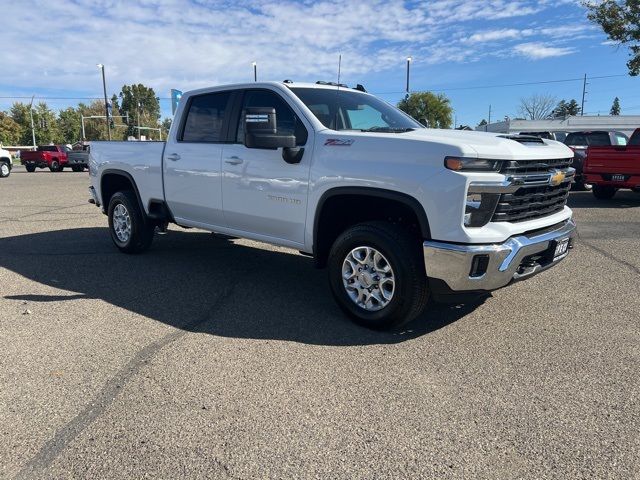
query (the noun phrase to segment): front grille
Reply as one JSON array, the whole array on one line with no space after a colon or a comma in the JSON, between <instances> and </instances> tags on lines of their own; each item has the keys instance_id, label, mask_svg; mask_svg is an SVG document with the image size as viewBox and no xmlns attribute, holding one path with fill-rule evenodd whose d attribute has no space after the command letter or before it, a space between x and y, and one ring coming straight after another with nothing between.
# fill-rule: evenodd
<instances>
[{"instance_id":1,"label":"front grille","mask_svg":"<svg viewBox=\"0 0 640 480\"><path fill-rule=\"evenodd\" d=\"M500 198L492 219L493 222L517 222L526 221L546 216L551 215L560 211L564 208L570 189L570 182L568 181L557 186L546 185L530 186L523 186L513 193L501 194Z\"/></svg>"},{"instance_id":2,"label":"front grille","mask_svg":"<svg viewBox=\"0 0 640 480\"><path fill-rule=\"evenodd\" d=\"M502 168L501 173L509 175L547 174L552 169L567 169L572 163L574 158L566 158L562 159L557 159L537 161L505 161Z\"/></svg>"}]
</instances>

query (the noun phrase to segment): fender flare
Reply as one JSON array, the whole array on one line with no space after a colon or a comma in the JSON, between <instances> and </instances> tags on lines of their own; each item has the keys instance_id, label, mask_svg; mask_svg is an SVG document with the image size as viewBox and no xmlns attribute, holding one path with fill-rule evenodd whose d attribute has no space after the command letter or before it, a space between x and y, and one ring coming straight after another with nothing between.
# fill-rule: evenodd
<instances>
[{"instance_id":1,"label":"fender flare","mask_svg":"<svg viewBox=\"0 0 640 480\"><path fill-rule=\"evenodd\" d=\"M349 195L372 196L385 199L397 201L409 207L416 215L422 235L424 239L430 239L431 235L427 215L421 203L415 198L407 194L401 192L373 187L357 187L337 187L331 188L322 194L319 200L314 214L313 237L313 246L314 254L317 253L318 239L318 230L321 213L327 200L333 197L343 195Z\"/></svg>"},{"instance_id":2,"label":"fender flare","mask_svg":"<svg viewBox=\"0 0 640 480\"><path fill-rule=\"evenodd\" d=\"M104 201L103 194L103 187L104 177L107 175L114 175L123 177L127 179L131 184L133 188L139 207L144 216L146 215L146 211L143 205L139 191L136 183L131 174L125 171L116 169L106 169L101 173L100 180L100 194L103 206L105 213L109 213L108 212L109 205Z\"/></svg>"}]
</instances>

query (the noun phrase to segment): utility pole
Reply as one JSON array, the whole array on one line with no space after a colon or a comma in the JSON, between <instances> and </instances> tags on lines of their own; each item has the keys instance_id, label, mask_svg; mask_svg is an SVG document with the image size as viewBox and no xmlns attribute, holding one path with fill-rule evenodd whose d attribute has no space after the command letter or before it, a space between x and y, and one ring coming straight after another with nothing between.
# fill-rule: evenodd
<instances>
[{"instance_id":1,"label":"utility pole","mask_svg":"<svg viewBox=\"0 0 640 480\"><path fill-rule=\"evenodd\" d=\"M412 61L412 57L410 55L406 60L406 98L409 98L410 84L410 65Z\"/></svg>"},{"instance_id":2,"label":"utility pole","mask_svg":"<svg viewBox=\"0 0 640 480\"><path fill-rule=\"evenodd\" d=\"M583 116L584 114L584 107L586 90L587 82L587 76L585 73L584 77L583 88L582 96L581 111L580 115Z\"/></svg>"},{"instance_id":3,"label":"utility pole","mask_svg":"<svg viewBox=\"0 0 640 480\"><path fill-rule=\"evenodd\" d=\"M253 62L252 62L254 77L254 82L257 82L257 62L255 61Z\"/></svg>"},{"instance_id":4,"label":"utility pole","mask_svg":"<svg viewBox=\"0 0 640 480\"><path fill-rule=\"evenodd\" d=\"M32 107L34 99L33 95L30 104L30 119L32 134L32 139L34 150L36 147L35 132L34 125Z\"/></svg>"},{"instance_id":5,"label":"utility pole","mask_svg":"<svg viewBox=\"0 0 640 480\"><path fill-rule=\"evenodd\" d=\"M488 124L492 123L491 122L491 114L492 108L490 104L489 106L488 121L486 126L485 124L485 132L489 131L488 130Z\"/></svg>"},{"instance_id":6,"label":"utility pole","mask_svg":"<svg viewBox=\"0 0 640 480\"><path fill-rule=\"evenodd\" d=\"M137 109L138 118L137 122L138 130L138 139L140 142L141 138L140 119L141 102L138 101L137 104L138 108Z\"/></svg>"},{"instance_id":7,"label":"utility pole","mask_svg":"<svg viewBox=\"0 0 640 480\"><path fill-rule=\"evenodd\" d=\"M101 69L103 86L104 97L105 107L105 113L107 128L107 132L108 140L111 140L110 126L109 115L109 111L107 97L106 89L105 72L103 64L96 64Z\"/></svg>"}]
</instances>

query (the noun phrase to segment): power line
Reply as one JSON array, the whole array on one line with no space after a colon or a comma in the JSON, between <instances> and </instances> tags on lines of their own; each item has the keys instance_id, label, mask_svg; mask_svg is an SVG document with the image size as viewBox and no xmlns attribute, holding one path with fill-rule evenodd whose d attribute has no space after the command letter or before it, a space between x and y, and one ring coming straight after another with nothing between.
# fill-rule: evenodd
<instances>
[{"instance_id":1,"label":"power line","mask_svg":"<svg viewBox=\"0 0 640 480\"><path fill-rule=\"evenodd\" d=\"M448 91L465 90L484 89L510 87L534 85L542 84L561 83L580 81L584 81L584 77L577 78L552 80L506 84L485 85L481 86L460 87L456 87L441 89L432 89L426 88L426 90L439 92ZM626 74L617 74L615 75L608 75L587 77L587 79L602 79L629 76ZM406 93L399 91L392 92L371 92L379 95L396 94Z\"/></svg>"}]
</instances>

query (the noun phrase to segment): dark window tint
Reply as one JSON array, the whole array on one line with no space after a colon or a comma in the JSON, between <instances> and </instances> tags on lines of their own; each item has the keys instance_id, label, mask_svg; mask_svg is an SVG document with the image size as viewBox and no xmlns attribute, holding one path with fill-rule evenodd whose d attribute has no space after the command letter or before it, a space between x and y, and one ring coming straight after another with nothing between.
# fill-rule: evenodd
<instances>
[{"instance_id":1,"label":"dark window tint","mask_svg":"<svg viewBox=\"0 0 640 480\"><path fill-rule=\"evenodd\" d=\"M222 135L224 119L225 113L231 92L221 92L197 96L191 100L183 131L182 141L189 142L218 142L223 140Z\"/></svg>"},{"instance_id":2,"label":"dark window tint","mask_svg":"<svg viewBox=\"0 0 640 480\"><path fill-rule=\"evenodd\" d=\"M572 146L609 146L612 144L609 132L603 132L587 132L586 133L580 132L568 134L564 144Z\"/></svg>"},{"instance_id":3,"label":"dark window tint","mask_svg":"<svg viewBox=\"0 0 640 480\"><path fill-rule=\"evenodd\" d=\"M638 133L634 133L631 137L628 144L634 146L640 146L640 130L636 132Z\"/></svg>"},{"instance_id":4,"label":"dark window tint","mask_svg":"<svg viewBox=\"0 0 640 480\"><path fill-rule=\"evenodd\" d=\"M246 108L253 107L270 107L275 108L276 112L277 135L296 135L296 145L303 145L306 143L308 134L306 129L302 123L284 100L274 92L266 90L254 90L245 92L243 103L243 113L240 119L237 132L237 142L243 143L244 137L243 119Z\"/></svg>"},{"instance_id":5,"label":"dark window tint","mask_svg":"<svg viewBox=\"0 0 640 480\"><path fill-rule=\"evenodd\" d=\"M39 151L44 151L57 152L58 150L56 146L52 145L48 146L38 146L37 149Z\"/></svg>"}]
</instances>

